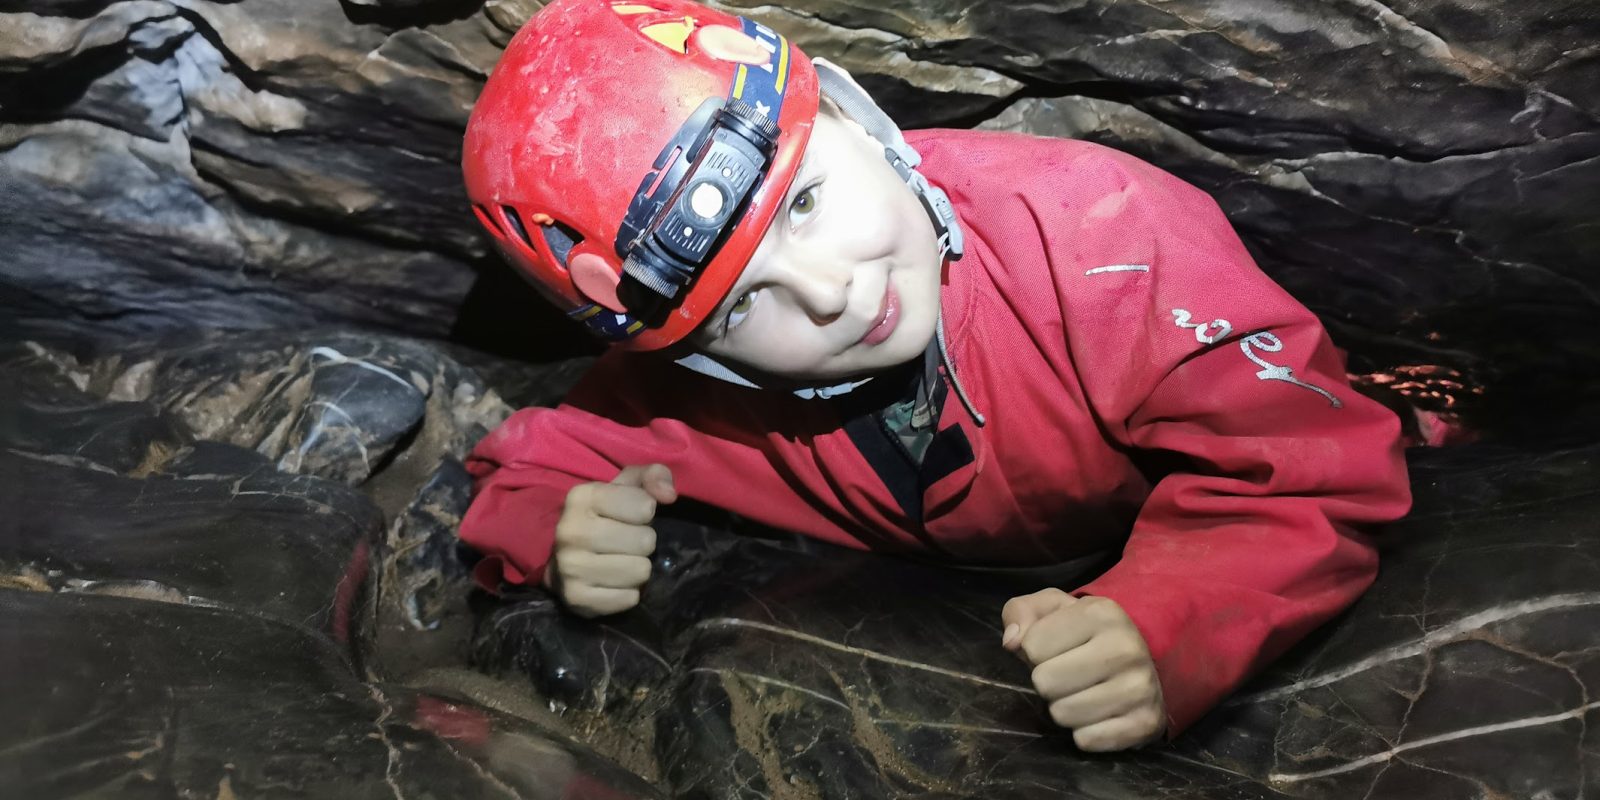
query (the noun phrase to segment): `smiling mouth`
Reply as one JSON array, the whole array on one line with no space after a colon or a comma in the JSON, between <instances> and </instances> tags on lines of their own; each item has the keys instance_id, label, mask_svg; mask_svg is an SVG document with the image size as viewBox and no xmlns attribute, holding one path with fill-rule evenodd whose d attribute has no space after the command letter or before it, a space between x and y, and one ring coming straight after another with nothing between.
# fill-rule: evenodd
<instances>
[{"instance_id":1,"label":"smiling mouth","mask_svg":"<svg viewBox=\"0 0 1600 800\"><path fill-rule=\"evenodd\" d=\"M900 315L899 299L892 283L887 281L881 307L871 326L857 343L870 346L879 344L888 339L897 326Z\"/></svg>"}]
</instances>

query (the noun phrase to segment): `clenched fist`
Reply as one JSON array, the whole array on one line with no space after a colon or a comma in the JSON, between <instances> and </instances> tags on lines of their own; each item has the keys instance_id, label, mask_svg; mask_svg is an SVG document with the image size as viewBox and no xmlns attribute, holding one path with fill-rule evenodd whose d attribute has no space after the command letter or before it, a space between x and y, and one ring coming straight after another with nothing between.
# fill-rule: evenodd
<instances>
[{"instance_id":1,"label":"clenched fist","mask_svg":"<svg viewBox=\"0 0 1600 800\"><path fill-rule=\"evenodd\" d=\"M1127 614L1114 601L1099 597L1076 598L1056 588L1010 599L1002 611L1003 647L1022 656L1033 668L1031 682L1047 703L1054 722L1073 731L1074 742L1085 751L1119 750L1144 744L1162 735L1167 723L1160 683L1146 642Z\"/></svg>"},{"instance_id":2,"label":"clenched fist","mask_svg":"<svg viewBox=\"0 0 1600 800\"><path fill-rule=\"evenodd\" d=\"M662 464L625 467L610 483L598 482L580 484L569 491L557 526L553 555L543 583L559 595L573 612L589 618L624 611L640 603L640 589L650 576L656 536L651 526L658 504L675 502L677 495L670 470Z\"/></svg>"}]
</instances>

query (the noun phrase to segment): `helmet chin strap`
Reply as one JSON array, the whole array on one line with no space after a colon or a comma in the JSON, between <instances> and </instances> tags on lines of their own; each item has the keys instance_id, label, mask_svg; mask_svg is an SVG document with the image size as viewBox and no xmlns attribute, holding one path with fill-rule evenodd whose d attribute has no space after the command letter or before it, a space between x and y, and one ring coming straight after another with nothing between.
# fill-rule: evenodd
<instances>
[{"instance_id":1,"label":"helmet chin strap","mask_svg":"<svg viewBox=\"0 0 1600 800\"><path fill-rule=\"evenodd\" d=\"M838 105L841 110L883 146L885 158L911 189L928 213L938 237L941 261L959 259L963 253L964 239L953 208L945 192L929 183L916 169L922 158L905 140L899 128L843 70L823 59L813 59L822 93ZM676 363L694 371L732 384L761 389L757 383L716 359L701 353L695 353L677 359ZM869 378L827 386L807 387L794 390L795 395L804 399L827 398L846 393L870 381Z\"/></svg>"},{"instance_id":2,"label":"helmet chin strap","mask_svg":"<svg viewBox=\"0 0 1600 800\"><path fill-rule=\"evenodd\" d=\"M694 353L677 359L676 363L694 371L733 384L753 388L762 388L760 385L714 358L701 353ZM827 398L846 393L868 382L871 377L829 386L794 388L793 393L802 399Z\"/></svg>"}]
</instances>

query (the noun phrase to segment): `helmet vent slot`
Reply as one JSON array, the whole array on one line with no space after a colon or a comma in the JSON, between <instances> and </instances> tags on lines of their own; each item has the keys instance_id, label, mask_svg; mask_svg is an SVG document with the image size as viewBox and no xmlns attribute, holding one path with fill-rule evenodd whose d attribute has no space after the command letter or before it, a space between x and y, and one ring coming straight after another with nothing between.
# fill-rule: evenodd
<instances>
[{"instance_id":1,"label":"helmet vent slot","mask_svg":"<svg viewBox=\"0 0 1600 800\"><path fill-rule=\"evenodd\" d=\"M519 240L531 250L534 246L518 213L512 206L502 205L501 210L509 227Z\"/></svg>"},{"instance_id":2,"label":"helmet vent slot","mask_svg":"<svg viewBox=\"0 0 1600 800\"><path fill-rule=\"evenodd\" d=\"M567 266L569 254L572 248L583 241L584 237L574 229L558 221L555 221L541 227L547 245L556 261L564 267Z\"/></svg>"},{"instance_id":3,"label":"helmet vent slot","mask_svg":"<svg viewBox=\"0 0 1600 800\"><path fill-rule=\"evenodd\" d=\"M473 209L481 224L492 232L497 237L503 238L505 234L497 220L494 217L486 208L479 204L473 204Z\"/></svg>"}]
</instances>

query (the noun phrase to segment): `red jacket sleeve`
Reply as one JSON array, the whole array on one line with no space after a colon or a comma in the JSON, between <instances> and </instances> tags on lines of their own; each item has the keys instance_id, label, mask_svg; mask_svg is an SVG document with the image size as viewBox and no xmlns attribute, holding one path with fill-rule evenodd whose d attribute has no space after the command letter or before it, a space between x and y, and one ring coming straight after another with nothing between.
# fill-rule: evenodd
<instances>
[{"instance_id":1,"label":"red jacket sleeve","mask_svg":"<svg viewBox=\"0 0 1600 800\"><path fill-rule=\"evenodd\" d=\"M504 583L539 583L551 554L555 530L567 491L579 483L608 479L621 470L586 442L582 430L590 423L585 413L564 407L520 409L482 440L468 457L465 465L474 482L474 497L460 524L459 538L484 556L473 570L478 584L492 590Z\"/></svg>"},{"instance_id":2,"label":"red jacket sleeve","mask_svg":"<svg viewBox=\"0 0 1600 800\"><path fill-rule=\"evenodd\" d=\"M1075 593L1112 598L1131 616L1153 653L1169 717L1169 734L1179 733L1270 660L1354 601L1376 576L1377 557L1366 526L1400 518L1411 504L1397 419L1387 409L1350 389L1340 355L1315 316L1261 273L1208 196L1147 164L1116 156L1081 178L1107 182L1106 197L1084 213L1101 218L1088 248L1095 255L1057 277L1068 313L1069 350L1104 426L1123 446L1158 453L1179 466L1156 482L1136 521L1119 564ZM1149 267L1087 273L1097 264Z\"/></svg>"},{"instance_id":3,"label":"red jacket sleeve","mask_svg":"<svg viewBox=\"0 0 1600 800\"><path fill-rule=\"evenodd\" d=\"M474 479L474 499L460 525L460 539L485 555L474 571L479 584L491 589L501 583L538 583L551 554L555 531L567 492L578 483L612 480L625 465L663 463L672 469L679 494L759 520L803 530L825 530L832 524L786 482L761 444L769 424L754 417L759 411L733 394L737 391L650 355L611 352L602 357L557 408L529 408L516 412L474 448L465 465Z\"/></svg>"}]
</instances>

